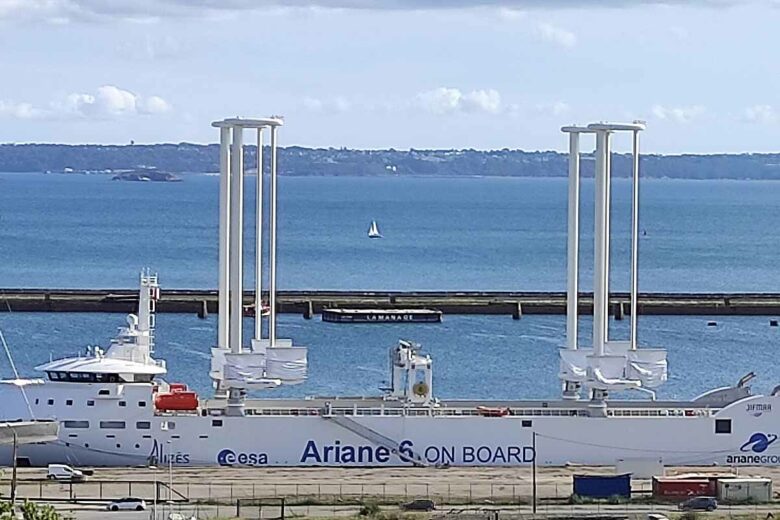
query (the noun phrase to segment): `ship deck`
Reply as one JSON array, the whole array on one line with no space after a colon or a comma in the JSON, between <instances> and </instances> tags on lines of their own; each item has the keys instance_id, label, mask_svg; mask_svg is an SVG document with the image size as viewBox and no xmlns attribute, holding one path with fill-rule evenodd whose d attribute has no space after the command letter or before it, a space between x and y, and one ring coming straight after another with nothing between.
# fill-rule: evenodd
<instances>
[{"instance_id":1,"label":"ship deck","mask_svg":"<svg viewBox=\"0 0 780 520\"><path fill-rule=\"evenodd\" d=\"M442 400L430 405L411 405L400 401L376 397L318 397L301 399L246 399L244 412L249 416L309 416L332 415L368 416L489 416L489 410L502 409L508 410L507 416L528 417L554 416L559 417L590 416L594 406L590 401L562 400ZM607 402L607 416L654 417L695 417L710 416L730 403L724 403L716 406L711 403L692 401L663 401L615 400ZM221 415L228 404L225 399L210 399L201 402L201 412L210 415Z\"/></svg>"}]
</instances>

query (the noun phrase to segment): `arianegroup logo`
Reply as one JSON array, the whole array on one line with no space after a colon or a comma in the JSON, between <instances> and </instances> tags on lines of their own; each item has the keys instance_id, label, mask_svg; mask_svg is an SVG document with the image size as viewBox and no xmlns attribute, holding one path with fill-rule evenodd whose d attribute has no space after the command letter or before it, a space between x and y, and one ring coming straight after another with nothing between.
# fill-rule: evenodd
<instances>
[{"instance_id":1,"label":"arianegroup logo","mask_svg":"<svg viewBox=\"0 0 780 520\"><path fill-rule=\"evenodd\" d=\"M758 432L751 435L748 441L743 444L740 448L740 451L745 452L763 453L765 451L777 440L778 436L774 434L766 434Z\"/></svg>"}]
</instances>

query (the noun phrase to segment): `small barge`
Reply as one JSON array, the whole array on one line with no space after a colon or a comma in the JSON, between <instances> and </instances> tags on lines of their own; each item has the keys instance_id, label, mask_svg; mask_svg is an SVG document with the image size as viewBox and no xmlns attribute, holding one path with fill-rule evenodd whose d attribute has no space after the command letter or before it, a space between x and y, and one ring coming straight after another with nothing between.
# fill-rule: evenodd
<instances>
[{"instance_id":1,"label":"small barge","mask_svg":"<svg viewBox=\"0 0 780 520\"><path fill-rule=\"evenodd\" d=\"M441 322L442 312L437 310L427 309L323 309L322 314L322 321L338 323L436 323Z\"/></svg>"}]
</instances>

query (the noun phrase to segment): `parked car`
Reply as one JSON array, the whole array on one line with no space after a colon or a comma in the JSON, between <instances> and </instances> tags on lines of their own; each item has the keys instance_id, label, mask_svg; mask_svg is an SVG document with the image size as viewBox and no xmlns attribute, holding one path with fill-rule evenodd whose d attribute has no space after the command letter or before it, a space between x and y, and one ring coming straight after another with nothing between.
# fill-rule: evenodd
<instances>
[{"instance_id":1,"label":"parked car","mask_svg":"<svg viewBox=\"0 0 780 520\"><path fill-rule=\"evenodd\" d=\"M401 505L401 509L408 511L422 511L429 512L435 510L435 504L433 500L427 499L415 499L415 500Z\"/></svg>"},{"instance_id":2,"label":"parked car","mask_svg":"<svg viewBox=\"0 0 780 520\"><path fill-rule=\"evenodd\" d=\"M717 498L700 496L691 498L679 504L679 509L684 511L695 510L713 511L718 508Z\"/></svg>"},{"instance_id":3,"label":"parked car","mask_svg":"<svg viewBox=\"0 0 780 520\"><path fill-rule=\"evenodd\" d=\"M85 481L87 477L85 473L78 469L73 468L70 466L62 464L48 464L47 479L74 482L81 482Z\"/></svg>"},{"instance_id":4,"label":"parked car","mask_svg":"<svg viewBox=\"0 0 780 520\"><path fill-rule=\"evenodd\" d=\"M108 504L107 509L111 511L129 510L142 511L146 509L146 502L142 499L138 498L126 497L112 502Z\"/></svg>"}]
</instances>

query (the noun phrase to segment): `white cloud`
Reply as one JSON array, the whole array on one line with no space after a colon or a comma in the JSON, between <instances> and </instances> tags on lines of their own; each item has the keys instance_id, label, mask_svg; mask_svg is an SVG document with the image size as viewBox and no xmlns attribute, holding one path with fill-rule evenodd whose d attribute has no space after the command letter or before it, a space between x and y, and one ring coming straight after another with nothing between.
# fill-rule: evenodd
<instances>
[{"instance_id":1,"label":"white cloud","mask_svg":"<svg viewBox=\"0 0 780 520\"><path fill-rule=\"evenodd\" d=\"M656 105L652 107L652 113L657 119L666 120L678 123L688 123L705 113L705 108L699 105L672 107L668 107L661 105Z\"/></svg>"},{"instance_id":2,"label":"white cloud","mask_svg":"<svg viewBox=\"0 0 780 520\"><path fill-rule=\"evenodd\" d=\"M164 99L158 96L149 96L151 97L138 99L137 104L139 113L152 115L165 113L172 110L172 106Z\"/></svg>"},{"instance_id":3,"label":"white cloud","mask_svg":"<svg viewBox=\"0 0 780 520\"><path fill-rule=\"evenodd\" d=\"M743 112L743 119L749 122L760 123L773 123L778 121L778 115L772 105L755 105L745 109Z\"/></svg>"},{"instance_id":4,"label":"white cloud","mask_svg":"<svg viewBox=\"0 0 780 520\"><path fill-rule=\"evenodd\" d=\"M18 103L0 100L0 118L23 119L34 119L42 117L44 114L38 109L29 103Z\"/></svg>"},{"instance_id":5,"label":"white cloud","mask_svg":"<svg viewBox=\"0 0 780 520\"><path fill-rule=\"evenodd\" d=\"M536 28L536 33L538 37L544 41L556 44L562 47L573 47L577 41L576 35L572 32L560 27L547 23L539 23Z\"/></svg>"},{"instance_id":6,"label":"white cloud","mask_svg":"<svg viewBox=\"0 0 780 520\"><path fill-rule=\"evenodd\" d=\"M179 40L170 35L158 36L147 35L141 39L124 40L118 44L117 49L123 56L137 60L159 60L179 57L186 55L187 51L183 47Z\"/></svg>"},{"instance_id":7,"label":"white cloud","mask_svg":"<svg viewBox=\"0 0 780 520\"><path fill-rule=\"evenodd\" d=\"M505 20L509 21L513 21L522 19L526 17L526 12L519 9L515 7L500 7L498 10L499 17Z\"/></svg>"},{"instance_id":8,"label":"white cloud","mask_svg":"<svg viewBox=\"0 0 780 520\"><path fill-rule=\"evenodd\" d=\"M303 106L307 109L313 111L321 111L323 108L323 104L322 100L315 98L309 97L305 97L302 102Z\"/></svg>"},{"instance_id":9,"label":"white cloud","mask_svg":"<svg viewBox=\"0 0 780 520\"><path fill-rule=\"evenodd\" d=\"M465 111L482 111L490 113L498 113L501 108L501 101L500 94L495 89L488 89L486 90L478 90L472 91L462 96L462 105Z\"/></svg>"},{"instance_id":10,"label":"white cloud","mask_svg":"<svg viewBox=\"0 0 780 520\"><path fill-rule=\"evenodd\" d=\"M137 96L129 91L121 89L112 85L106 85L98 88L95 94L76 93L68 96L63 108L67 111L82 116L99 118L131 114L138 112Z\"/></svg>"},{"instance_id":11,"label":"white cloud","mask_svg":"<svg viewBox=\"0 0 780 520\"><path fill-rule=\"evenodd\" d=\"M113 85L105 85L100 87L93 93L75 93L68 95L63 99L50 102L47 106L37 107L29 103L18 103L0 101L0 117L19 119L67 119L71 118L86 119L108 119L138 115L158 115L171 111L172 107L166 100L158 96L143 97Z\"/></svg>"},{"instance_id":12,"label":"white cloud","mask_svg":"<svg viewBox=\"0 0 780 520\"><path fill-rule=\"evenodd\" d=\"M530 9L562 9L604 7L611 8L627 8L643 5L692 5L708 7L720 7L741 4L746 0L243 0L0 0L0 19L18 20L47 21L51 23L66 23L70 21L133 20L148 21L166 17L175 18L190 16L206 16L222 12L238 12L251 10L308 9L391 10L421 10L491 8L515 10ZM773 0L747 0L752 3L773 5Z\"/></svg>"},{"instance_id":13,"label":"white cloud","mask_svg":"<svg viewBox=\"0 0 780 520\"><path fill-rule=\"evenodd\" d=\"M570 106L566 102L562 101L555 101L557 102L546 104L540 104L536 106L536 110L538 113L547 114L555 116L559 116L569 112Z\"/></svg>"},{"instance_id":14,"label":"white cloud","mask_svg":"<svg viewBox=\"0 0 780 520\"><path fill-rule=\"evenodd\" d=\"M459 111L462 95L460 89L441 87L435 89L419 93L416 98L420 107L435 114L442 114Z\"/></svg>"},{"instance_id":15,"label":"white cloud","mask_svg":"<svg viewBox=\"0 0 780 520\"><path fill-rule=\"evenodd\" d=\"M475 90L465 93L456 88L440 87L435 89L419 93L415 99L417 106L434 114L444 114L460 112L475 112L498 113L501 109L501 98L499 92L493 89L487 89Z\"/></svg>"},{"instance_id":16,"label":"white cloud","mask_svg":"<svg viewBox=\"0 0 780 520\"><path fill-rule=\"evenodd\" d=\"M672 26L668 28L670 35L678 41L682 42L687 41L690 37L689 31L685 28L680 26Z\"/></svg>"},{"instance_id":17,"label":"white cloud","mask_svg":"<svg viewBox=\"0 0 780 520\"><path fill-rule=\"evenodd\" d=\"M347 112L353 107L353 103L344 96L338 96L331 99L323 99L311 97L305 97L302 101L303 108L310 111L315 112L340 113Z\"/></svg>"}]
</instances>

